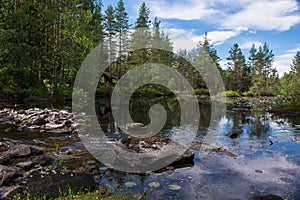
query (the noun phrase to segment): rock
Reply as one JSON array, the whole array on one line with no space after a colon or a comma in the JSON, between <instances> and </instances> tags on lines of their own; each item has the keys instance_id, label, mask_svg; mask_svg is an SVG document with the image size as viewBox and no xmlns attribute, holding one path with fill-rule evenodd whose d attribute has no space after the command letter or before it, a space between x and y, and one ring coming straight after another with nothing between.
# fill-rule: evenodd
<instances>
[{"instance_id":1,"label":"rock","mask_svg":"<svg viewBox=\"0 0 300 200\"><path fill-rule=\"evenodd\" d=\"M191 142L193 143L189 146L193 149L199 149L205 151L210 151L218 153L224 154L230 157L236 158L238 156L229 151L224 148L220 147L215 147L208 144L207 144L200 142Z\"/></svg>"},{"instance_id":2,"label":"rock","mask_svg":"<svg viewBox=\"0 0 300 200\"><path fill-rule=\"evenodd\" d=\"M15 186L5 187L1 187L0 190L0 199L9 199L13 198L14 195L18 194L22 195L25 188L21 186L17 185Z\"/></svg>"},{"instance_id":3,"label":"rock","mask_svg":"<svg viewBox=\"0 0 300 200\"><path fill-rule=\"evenodd\" d=\"M11 128L8 128L3 131L7 133L11 132Z\"/></svg>"},{"instance_id":4,"label":"rock","mask_svg":"<svg viewBox=\"0 0 300 200\"><path fill-rule=\"evenodd\" d=\"M144 124L140 123L128 123L125 125L125 129L128 131L132 130L136 130L140 129L144 127Z\"/></svg>"},{"instance_id":5,"label":"rock","mask_svg":"<svg viewBox=\"0 0 300 200\"><path fill-rule=\"evenodd\" d=\"M163 146L171 142L171 140L167 137L164 136L160 134L158 134L156 135L151 137L140 139L142 138L138 138L130 136L122 139L116 143L118 145L129 150L137 152L137 153L148 152L152 150L159 150L161 146Z\"/></svg>"},{"instance_id":6,"label":"rock","mask_svg":"<svg viewBox=\"0 0 300 200\"><path fill-rule=\"evenodd\" d=\"M0 166L0 186L8 186L13 185L15 179L18 177L22 176L18 168L13 167L9 167L1 165Z\"/></svg>"},{"instance_id":7,"label":"rock","mask_svg":"<svg viewBox=\"0 0 300 200\"><path fill-rule=\"evenodd\" d=\"M35 164L31 161L24 161L26 162L21 162L16 164L16 166L24 170L28 170L32 168L34 165Z\"/></svg>"},{"instance_id":8,"label":"rock","mask_svg":"<svg viewBox=\"0 0 300 200\"><path fill-rule=\"evenodd\" d=\"M27 110L20 110L16 111L12 109L6 109L0 110L0 122L10 123L14 123L18 125L18 130L21 131L27 130L40 132L44 130L60 130L57 132L73 132L68 129L74 129L73 114L69 111L65 110L47 109L32 108Z\"/></svg>"},{"instance_id":9,"label":"rock","mask_svg":"<svg viewBox=\"0 0 300 200\"><path fill-rule=\"evenodd\" d=\"M232 132L225 135L233 139L238 137L241 133L242 132Z\"/></svg>"},{"instance_id":10,"label":"rock","mask_svg":"<svg viewBox=\"0 0 300 200\"><path fill-rule=\"evenodd\" d=\"M240 99L234 103L234 108L237 109L247 109L245 110L250 109L252 108L252 106L248 100L244 99Z\"/></svg>"},{"instance_id":11,"label":"rock","mask_svg":"<svg viewBox=\"0 0 300 200\"><path fill-rule=\"evenodd\" d=\"M193 159L194 161L194 152L193 152L178 144L174 142L169 138L163 135L159 134L156 135L151 137L145 138L137 138L130 136L122 139L116 142L116 145L126 150L138 153L151 153L153 160L148 160L148 161L153 163L160 162L159 158L162 158L161 152L166 151L170 153L169 158L167 154L166 160L167 159L172 160L175 158L177 159L170 165L172 165L180 167L187 164L194 164ZM167 147L168 145L168 149L166 149ZM155 159L158 158L158 160Z\"/></svg>"},{"instance_id":12,"label":"rock","mask_svg":"<svg viewBox=\"0 0 300 200\"><path fill-rule=\"evenodd\" d=\"M91 190L95 189L96 185L96 184L92 175L87 173L68 172L64 173L60 172L61 173L52 174L46 175L48 174L41 175L37 172L30 174L32 175L28 177L27 183L28 191L31 195L33 195L41 193L50 194L48 195L52 197L59 196L60 192L65 193L69 191L67 190L71 187L73 192L79 191L83 189L91 189Z\"/></svg>"},{"instance_id":13,"label":"rock","mask_svg":"<svg viewBox=\"0 0 300 200\"><path fill-rule=\"evenodd\" d=\"M256 196L249 199L251 200L285 200L281 197L276 195L268 194L270 195L260 196Z\"/></svg>"},{"instance_id":14,"label":"rock","mask_svg":"<svg viewBox=\"0 0 300 200\"><path fill-rule=\"evenodd\" d=\"M47 121L43 118L46 116L39 116L39 117L32 120L31 124L34 125L38 125L39 126L44 125L49 121Z\"/></svg>"},{"instance_id":15,"label":"rock","mask_svg":"<svg viewBox=\"0 0 300 200\"><path fill-rule=\"evenodd\" d=\"M44 150L44 148L39 147L35 146L22 144L18 144L10 147L7 152L8 153L12 156L10 157L25 157L39 155L43 154Z\"/></svg>"},{"instance_id":16,"label":"rock","mask_svg":"<svg viewBox=\"0 0 300 200\"><path fill-rule=\"evenodd\" d=\"M32 158L32 162L35 164L33 165L47 166L51 165L57 160L54 155L49 153L49 154L42 155L38 156L33 159Z\"/></svg>"},{"instance_id":17,"label":"rock","mask_svg":"<svg viewBox=\"0 0 300 200\"><path fill-rule=\"evenodd\" d=\"M20 144L18 145L14 145L10 147L7 151L0 153L0 164L6 164L11 162L11 159L18 158L20 158L34 156L43 154L44 150L43 148L35 146L29 145Z\"/></svg>"}]
</instances>

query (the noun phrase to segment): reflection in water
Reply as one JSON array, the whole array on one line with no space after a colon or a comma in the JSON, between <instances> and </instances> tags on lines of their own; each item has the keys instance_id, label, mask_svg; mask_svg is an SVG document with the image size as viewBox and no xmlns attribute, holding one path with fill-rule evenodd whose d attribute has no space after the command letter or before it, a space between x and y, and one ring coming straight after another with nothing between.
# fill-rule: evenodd
<instances>
[{"instance_id":1,"label":"reflection in water","mask_svg":"<svg viewBox=\"0 0 300 200\"><path fill-rule=\"evenodd\" d=\"M211 108L209 102L199 102L200 112L198 134L195 140L203 141L207 133L208 127L213 124L212 128L219 133L214 144L224 148L239 156L236 159L216 153L211 153L204 157L195 157L193 166L175 169L170 167L158 172L150 172L146 174L130 174L108 169L102 171L98 178L99 184L111 186L113 190L127 193L138 193L145 194L148 199L233 199L248 199L252 196L271 194L275 194L288 199L295 199L299 198L300 174L300 143L293 143L291 138L298 137L300 133L296 125L300 123L298 118L284 118L259 110L239 110L228 106L226 115L217 117L214 122L210 122L211 114ZM130 102L130 113L134 121L146 124L150 123L148 112L150 107L158 103L164 106L167 113L167 121L161 133L171 136L180 123L180 107L177 100L171 97L152 98L132 98ZM102 128L113 138L117 138L121 135L118 128L119 124L114 123L109 101L102 99L97 102L98 119ZM137 183L136 187L127 187L123 184L130 181ZM170 190L169 185L181 185L181 190ZM161 186L154 188L149 186L149 182L159 182ZM236 133L236 137L227 137ZM200 150L194 150L197 156ZM185 132L189 132L188 125Z\"/></svg>"},{"instance_id":2,"label":"reflection in water","mask_svg":"<svg viewBox=\"0 0 300 200\"><path fill-rule=\"evenodd\" d=\"M167 113L167 121L161 133L171 137L181 129L182 138L189 137L190 130L198 129L196 141L205 141L210 124L217 135L215 141L211 141L210 145L223 148L235 154L237 159L214 151L203 157L197 155L202 155L198 149L190 149L195 152L194 165L184 166L180 168L168 167L159 171L142 174L135 174L120 172L103 166L96 178L100 185L111 186L111 189L123 193L136 193L145 194L148 199L233 199L248 199L252 196L274 194L281 196L287 199L300 199L300 117L286 118L271 114L258 109L252 110L234 109L229 105L224 116L219 112L215 120L210 122L211 114L211 107L208 101L199 101L200 110L199 127L184 126L179 128L180 118L180 107L177 100L173 97L153 98L132 98L130 104L130 112L134 121L146 124L149 123L148 111L151 106L159 103L164 106ZM21 143L44 146L54 149L58 146L65 149L73 148L75 152L83 152L84 156L78 159L80 164L94 158L86 152L84 147L76 135L30 132L31 133L17 131L17 127L7 124L0 124L0 135L1 141L10 141ZM111 112L110 99L99 99L96 106L98 121L110 140L117 140L125 136L118 130L120 125L115 122ZM138 186L126 187L125 182L134 181ZM150 182L160 182L159 187L149 187ZM181 190L172 190L171 184L181 186ZM226 135L236 133L235 139ZM10 133L5 132L6 128L11 128ZM79 165L77 160L70 164Z\"/></svg>"}]
</instances>

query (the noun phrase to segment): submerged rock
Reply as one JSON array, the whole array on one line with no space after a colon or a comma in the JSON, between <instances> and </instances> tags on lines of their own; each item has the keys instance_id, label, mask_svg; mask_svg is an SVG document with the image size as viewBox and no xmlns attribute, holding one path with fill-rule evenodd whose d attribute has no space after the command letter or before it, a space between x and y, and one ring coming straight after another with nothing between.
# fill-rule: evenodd
<instances>
[{"instance_id":1,"label":"submerged rock","mask_svg":"<svg viewBox=\"0 0 300 200\"><path fill-rule=\"evenodd\" d=\"M283 198L279 196L270 194L269 195L261 196L256 196L249 199L251 200L283 200Z\"/></svg>"},{"instance_id":2,"label":"submerged rock","mask_svg":"<svg viewBox=\"0 0 300 200\"><path fill-rule=\"evenodd\" d=\"M193 149L199 149L205 151L210 151L223 154L233 158L237 158L237 155L236 155L224 148L220 147L211 146L211 145L200 142L192 142L191 146L189 146Z\"/></svg>"}]
</instances>

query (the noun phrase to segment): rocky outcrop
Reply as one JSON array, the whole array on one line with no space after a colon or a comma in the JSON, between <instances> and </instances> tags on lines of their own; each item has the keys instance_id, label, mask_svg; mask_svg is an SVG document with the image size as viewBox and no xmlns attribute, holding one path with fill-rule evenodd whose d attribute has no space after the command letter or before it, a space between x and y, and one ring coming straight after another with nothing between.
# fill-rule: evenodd
<instances>
[{"instance_id":1,"label":"rocky outcrop","mask_svg":"<svg viewBox=\"0 0 300 200\"><path fill-rule=\"evenodd\" d=\"M186 149L182 146L178 144L176 144L169 138L163 135L159 134L156 135L151 137L145 138L138 138L130 136L127 137L120 140L116 142L116 145L126 150L138 153L153 153L153 163L154 163L158 161L154 159L162 156L158 153L166 147L166 145L171 145L175 148L169 148L172 149L172 155L177 155L178 157L171 165L175 166L179 166L189 164L194 164L194 158L195 154L192 150ZM179 152L184 152L183 154Z\"/></svg>"},{"instance_id":2,"label":"rocky outcrop","mask_svg":"<svg viewBox=\"0 0 300 200\"><path fill-rule=\"evenodd\" d=\"M49 132L68 133L72 133L76 127L76 123L74 123L73 119L73 115L70 111L66 110L60 110L52 109L44 108L46 109L34 108L26 110L17 110L11 109L5 108L7 109L0 110L0 122L11 123L18 124L18 131L28 131Z\"/></svg>"},{"instance_id":3,"label":"rocky outcrop","mask_svg":"<svg viewBox=\"0 0 300 200\"><path fill-rule=\"evenodd\" d=\"M70 187L73 191L78 191L87 188L93 190L95 186L94 178L92 174L76 170L70 170L58 167L59 161L66 159L62 155L55 152L48 152L47 154L43 148L35 146L22 144L18 144L16 145L11 145L9 149L0 153L0 176L0 199L10 199L14 195L19 193L22 197L22 194L28 193L32 195L38 195L43 193L52 197L59 195L59 191L63 192L67 192ZM71 157L71 155L65 155Z\"/></svg>"}]
</instances>

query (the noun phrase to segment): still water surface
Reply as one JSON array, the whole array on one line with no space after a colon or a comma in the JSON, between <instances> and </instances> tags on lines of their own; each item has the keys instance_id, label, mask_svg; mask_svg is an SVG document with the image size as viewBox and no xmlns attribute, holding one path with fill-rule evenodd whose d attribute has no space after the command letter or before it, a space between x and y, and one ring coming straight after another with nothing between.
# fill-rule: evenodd
<instances>
[{"instance_id":1,"label":"still water surface","mask_svg":"<svg viewBox=\"0 0 300 200\"><path fill-rule=\"evenodd\" d=\"M300 142L292 142L293 138L300 140L300 118L290 118L278 116L267 112L265 106L256 106L255 102L252 109L236 109L232 104L228 104L225 114L217 116L214 122L210 122L211 114L211 106L207 100L199 100L200 112L199 125L195 141L202 141L206 139L208 126L213 123L212 129L217 135L211 145L224 148L236 155L237 159L224 154L211 152L204 156L200 150L190 149L196 153L193 165L182 166L181 168L170 168L156 172L150 172L146 174L130 174L103 167L96 176L97 182L101 185L106 185L116 192L134 194L143 194L149 199L248 199L253 196L271 194L275 194L287 199L300 199ZM155 98L132 98L130 104L130 113L134 121L148 124L150 120L148 113L151 106L158 103L164 106L167 112L167 121L161 133L170 136L179 129L180 119L180 107L177 100L171 97ZM1 141L10 140L21 143L26 143L44 146L59 145L61 149L68 148L73 148L81 152L85 149L76 135L47 134L19 132L11 125L1 125L0 132ZM113 119L109 99L98 99L96 106L98 121L110 140L116 140L123 137ZM187 134L196 127L184 126ZM9 127L13 130L8 134L3 131ZM226 137L232 133L236 134L237 138ZM160 184L156 187L149 187L154 182ZM81 156L87 156L92 159L91 155L82 153ZM77 162L81 162L80 155Z\"/></svg>"}]
</instances>

